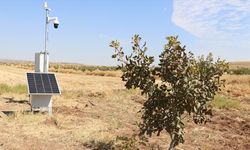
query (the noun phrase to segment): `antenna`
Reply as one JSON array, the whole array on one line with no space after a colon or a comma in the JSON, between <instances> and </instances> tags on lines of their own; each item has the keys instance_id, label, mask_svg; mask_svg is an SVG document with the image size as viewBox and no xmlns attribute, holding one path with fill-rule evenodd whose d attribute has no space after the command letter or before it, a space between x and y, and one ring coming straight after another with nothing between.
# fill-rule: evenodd
<instances>
[{"instance_id":1,"label":"antenna","mask_svg":"<svg viewBox=\"0 0 250 150\"><path fill-rule=\"evenodd\" d=\"M47 9L48 8L48 4L46 0L44 3L44 8Z\"/></svg>"},{"instance_id":2,"label":"antenna","mask_svg":"<svg viewBox=\"0 0 250 150\"><path fill-rule=\"evenodd\" d=\"M45 9L49 7L48 6L47 1L44 2L44 7Z\"/></svg>"}]
</instances>

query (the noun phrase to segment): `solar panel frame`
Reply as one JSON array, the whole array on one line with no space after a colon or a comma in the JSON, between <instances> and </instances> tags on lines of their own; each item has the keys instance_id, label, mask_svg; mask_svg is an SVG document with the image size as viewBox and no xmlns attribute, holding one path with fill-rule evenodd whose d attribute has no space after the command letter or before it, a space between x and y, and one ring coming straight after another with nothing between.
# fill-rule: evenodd
<instances>
[{"instance_id":1,"label":"solar panel frame","mask_svg":"<svg viewBox=\"0 0 250 150\"><path fill-rule=\"evenodd\" d=\"M60 87L57 80L56 74L52 73L40 73L36 72L34 73L26 73L27 80L27 84L28 94L31 95L61 95L61 92ZM42 85L39 85L44 87L42 87L43 89L42 91L41 88L39 92L37 88L38 87L36 82L35 75L41 75L41 80L44 81L42 78L42 75L47 75L49 79L49 76L53 76L55 81L53 82L55 83L57 88L56 87L57 91L56 89L57 92L54 92L52 88L51 82L49 80L49 84L51 89L51 93L49 92L47 92L45 91L44 82L41 82ZM33 90L31 89L30 88L30 83L32 82L29 82L30 78L28 76L32 74L33 76L32 80L34 80L34 86L36 90L37 91L30 92Z\"/></svg>"}]
</instances>

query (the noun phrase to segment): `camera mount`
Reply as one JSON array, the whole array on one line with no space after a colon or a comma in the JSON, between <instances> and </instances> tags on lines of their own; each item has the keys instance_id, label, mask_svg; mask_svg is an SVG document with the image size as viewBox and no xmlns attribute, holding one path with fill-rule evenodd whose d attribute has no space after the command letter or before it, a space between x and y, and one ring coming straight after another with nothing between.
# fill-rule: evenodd
<instances>
[{"instance_id":1,"label":"camera mount","mask_svg":"<svg viewBox=\"0 0 250 150\"><path fill-rule=\"evenodd\" d=\"M45 43L44 58L44 72L48 72L48 53L49 55L48 50L48 26L50 22L53 22L55 30L56 29L57 29L59 25L59 22L58 17L50 17L49 14L51 10L48 6L47 0L44 4L45 14L46 12L45 17L46 15L45 30Z\"/></svg>"}]
</instances>

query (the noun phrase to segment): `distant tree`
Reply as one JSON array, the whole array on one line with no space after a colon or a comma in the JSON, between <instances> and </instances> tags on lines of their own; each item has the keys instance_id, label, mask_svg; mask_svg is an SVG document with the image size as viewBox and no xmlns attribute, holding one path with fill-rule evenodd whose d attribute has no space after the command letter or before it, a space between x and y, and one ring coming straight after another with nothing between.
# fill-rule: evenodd
<instances>
[{"instance_id":1,"label":"distant tree","mask_svg":"<svg viewBox=\"0 0 250 150\"><path fill-rule=\"evenodd\" d=\"M164 130L168 132L171 138L171 142L169 146L169 150L172 149L180 143L184 143L184 128L185 126L183 120L186 115L191 116L196 124L206 123L212 114L210 104L216 93L225 82L220 78L228 69L228 64L223 60L214 61L211 53L205 59L203 55L196 60L191 52L187 52L185 46L182 46L177 36L170 36L166 38L168 42L165 46L163 51L159 57L160 61L159 65L155 67L152 66L155 58L146 55L147 48L146 45L146 41L141 47L141 38L139 35L135 35L132 39L132 45L133 52L129 55L124 54L123 49L118 41L112 41L110 47L115 48L115 53L112 57L117 59L121 63L118 67L123 71L122 78L125 83L126 89L137 88L141 89L141 94L146 95L147 99L143 105L142 112L142 121L139 125L140 129L140 136L145 134L150 136L155 132L158 136Z\"/></svg>"}]
</instances>

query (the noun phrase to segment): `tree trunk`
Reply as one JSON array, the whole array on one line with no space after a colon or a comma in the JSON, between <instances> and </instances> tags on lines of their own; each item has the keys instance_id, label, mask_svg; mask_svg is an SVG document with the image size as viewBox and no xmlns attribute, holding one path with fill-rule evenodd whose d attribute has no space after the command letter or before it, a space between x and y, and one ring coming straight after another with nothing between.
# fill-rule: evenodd
<instances>
[{"instance_id":1,"label":"tree trunk","mask_svg":"<svg viewBox=\"0 0 250 150\"><path fill-rule=\"evenodd\" d=\"M173 150L174 146L174 142L175 144L174 140L171 140L171 142L169 146L169 149L167 150Z\"/></svg>"}]
</instances>

